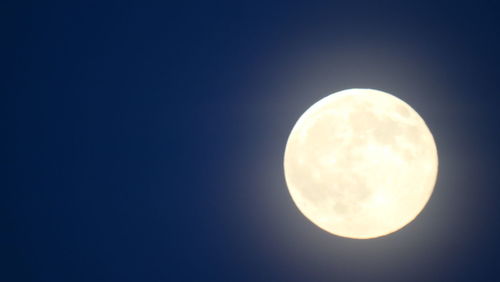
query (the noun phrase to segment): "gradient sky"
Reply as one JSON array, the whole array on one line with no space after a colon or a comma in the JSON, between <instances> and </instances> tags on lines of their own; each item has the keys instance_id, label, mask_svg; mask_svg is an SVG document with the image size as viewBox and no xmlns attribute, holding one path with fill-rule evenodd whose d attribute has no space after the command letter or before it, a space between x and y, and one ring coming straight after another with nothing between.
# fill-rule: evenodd
<instances>
[{"instance_id":1,"label":"gradient sky","mask_svg":"<svg viewBox=\"0 0 500 282\"><path fill-rule=\"evenodd\" d=\"M500 51L500 6L493 1L456 2L422 1L393 5L369 1L347 5L333 1L292 3L288 1L204 1L175 4L163 1L17 1L2 9L2 76L4 160L0 218L2 222L0 281L123 281L494 281L500 279ZM404 229L386 237L361 241L332 236L313 225L297 210L288 193L283 176L283 153L288 135L297 118L312 104L328 94L348 88L374 88L394 94L411 105L426 121L435 138L439 153L440 169L434 194L420 216Z\"/></svg>"}]
</instances>

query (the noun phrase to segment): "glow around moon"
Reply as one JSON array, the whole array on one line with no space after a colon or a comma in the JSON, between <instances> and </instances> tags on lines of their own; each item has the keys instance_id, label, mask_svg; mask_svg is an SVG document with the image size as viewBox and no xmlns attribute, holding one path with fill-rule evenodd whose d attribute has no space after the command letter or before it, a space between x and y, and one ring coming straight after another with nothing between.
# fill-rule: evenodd
<instances>
[{"instance_id":1,"label":"glow around moon","mask_svg":"<svg viewBox=\"0 0 500 282\"><path fill-rule=\"evenodd\" d=\"M326 231L340 236L359 239L375 238L397 231L413 220L422 210L431 196L436 180L438 168L437 150L431 133L424 121L409 105L394 96L384 92L368 89L349 89L332 94L322 99L310 107L299 119L293 128L286 145L284 160L284 168L287 185L294 202L302 213L315 224Z\"/></svg>"}]
</instances>

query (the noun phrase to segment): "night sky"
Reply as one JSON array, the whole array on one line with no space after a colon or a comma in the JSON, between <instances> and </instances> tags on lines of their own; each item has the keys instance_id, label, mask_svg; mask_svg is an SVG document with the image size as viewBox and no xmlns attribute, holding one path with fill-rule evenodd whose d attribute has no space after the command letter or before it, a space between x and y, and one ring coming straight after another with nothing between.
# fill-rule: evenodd
<instances>
[{"instance_id":1,"label":"night sky","mask_svg":"<svg viewBox=\"0 0 500 282\"><path fill-rule=\"evenodd\" d=\"M491 1L406 2L395 6L372 1L344 4L333 1L292 3L288 1L203 1L178 4L167 1L11 1L1 9L2 43L2 108L3 172L0 201L1 239L0 248L0 282L41 281L54 282L117 281L500 281L500 6ZM316 227L299 212L289 195L283 175L283 155L287 137L299 116L312 104L331 93L348 88L373 88L388 92L407 102L425 119L437 143L440 168L435 191L423 212L405 228L388 236L370 240L355 240L334 236Z\"/></svg>"}]
</instances>

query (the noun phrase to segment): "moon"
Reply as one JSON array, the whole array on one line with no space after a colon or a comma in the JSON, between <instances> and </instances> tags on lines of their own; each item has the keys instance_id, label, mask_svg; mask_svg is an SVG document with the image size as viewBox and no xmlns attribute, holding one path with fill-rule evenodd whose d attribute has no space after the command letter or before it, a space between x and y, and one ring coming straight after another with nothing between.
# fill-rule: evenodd
<instances>
[{"instance_id":1,"label":"moon","mask_svg":"<svg viewBox=\"0 0 500 282\"><path fill-rule=\"evenodd\" d=\"M423 210L433 191L438 171L438 156L434 139L427 125L417 112L405 102L390 94L372 89L348 89L330 95L318 101L303 113L294 126L287 141L284 157L284 173L289 192L298 209L313 223L326 231L339 236L357 239L369 239L387 235L401 229L413 220Z\"/></svg>"}]
</instances>

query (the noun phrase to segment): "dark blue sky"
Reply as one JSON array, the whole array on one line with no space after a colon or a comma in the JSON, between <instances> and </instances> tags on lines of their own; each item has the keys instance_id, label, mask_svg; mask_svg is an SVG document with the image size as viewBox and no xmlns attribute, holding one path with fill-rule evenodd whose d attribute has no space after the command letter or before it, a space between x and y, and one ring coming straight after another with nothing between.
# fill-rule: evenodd
<instances>
[{"instance_id":1,"label":"dark blue sky","mask_svg":"<svg viewBox=\"0 0 500 282\"><path fill-rule=\"evenodd\" d=\"M1 207L2 231L0 281L468 281L494 281L500 279L500 147L500 7L492 1L425 3L421 0L395 6L369 1L346 5L334 1L293 3L272 1L205 1L177 4L166 1L14 1L2 9L2 93L5 184L1 186ZM283 150L291 127L304 110L320 98L345 88L374 88L392 93L412 105L427 122L436 140L440 161L440 172L434 194L423 213L405 229L386 237L363 241L335 237L314 226L300 214L288 194L282 172Z\"/></svg>"}]
</instances>

